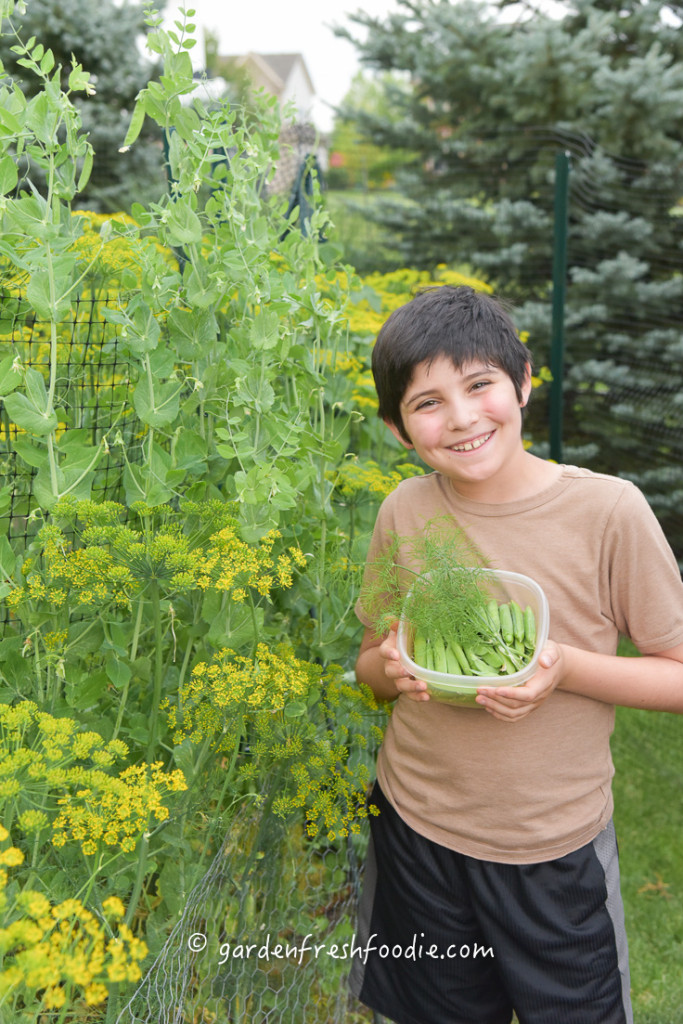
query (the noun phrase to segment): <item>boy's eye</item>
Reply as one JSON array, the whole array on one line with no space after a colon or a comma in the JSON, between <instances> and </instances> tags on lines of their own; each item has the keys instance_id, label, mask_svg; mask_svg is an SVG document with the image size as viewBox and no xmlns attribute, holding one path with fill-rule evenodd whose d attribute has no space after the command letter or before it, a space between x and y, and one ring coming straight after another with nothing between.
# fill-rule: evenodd
<instances>
[{"instance_id":1,"label":"boy's eye","mask_svg":"<svg viewBox=\"0 0 683 1024\"><path fill-rule=\"evenodd\" d=\"M487 379L479 380L474 382L472 386L472 390L478 390L488 385L492 382Z\"/></svg>"},{"instance_id":2,"label":"boy's eye","mask_svg":"<svg viewBox=\"0 0 683 1024\"><path fill-rule=\"evenodd\" d=\"M436 404L436 399L427 399L417 405L417 410L418 410L430 407Z\"/></svg>"}]
</instances>

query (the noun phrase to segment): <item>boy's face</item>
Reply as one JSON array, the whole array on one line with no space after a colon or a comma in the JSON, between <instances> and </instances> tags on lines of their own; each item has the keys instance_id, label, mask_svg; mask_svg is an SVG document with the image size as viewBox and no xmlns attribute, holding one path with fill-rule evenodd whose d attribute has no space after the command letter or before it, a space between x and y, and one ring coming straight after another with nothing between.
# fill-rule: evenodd
<instances>
[{"instance_id":1,"label":"boy's face","mask_svg":"<svg viewBox=\"0 0 683 1024\"><path fill-rule=\"evenodd\" d=\"M401 402L403 425L411 443L407 444L396 424L387 424L401 443L414 450L428 466L451 479L457 491L476 500L503 501L511 493L525 458L521 434L521 407L526 404L531 388L530 372L528 367L520 403L512 379L500 368L476 362L457 369L448 357L440 356L431 363L418 363Z\"/></svg>"}]
</instances>

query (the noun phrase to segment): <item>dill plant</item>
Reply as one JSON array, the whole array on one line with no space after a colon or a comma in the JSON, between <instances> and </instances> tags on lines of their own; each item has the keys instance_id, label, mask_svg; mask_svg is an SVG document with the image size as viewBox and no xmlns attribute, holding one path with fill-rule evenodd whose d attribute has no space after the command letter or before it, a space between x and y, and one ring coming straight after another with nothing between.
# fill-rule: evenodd
<instances>
[{"instance_id":1,"label":"dill plant","mask_svg":"<svg viewBox=\"0 0 683 1024\"><path fill-rule=\"evenodd\" d=\"M410 537L393 534L388 546L381 556L370 563L361 591L361 604L373 620L377 634L385 632L394 622L402 618L409 623L413 631L450 637L462 645L477 643L486 627L486 607L491 595L486 590L485 560L463 531L449 517L438 517L428 522L423 532Z\"/></svg>"},{"instance_id":2,"label":"dill plant","mask_svg":"<svg viewBox=\"0 0 683 1024\"><path fill-rule=\"evenodd\" d=\"M427 524L424 532L407 539L394 535L385 553L370 565L361 602L376 621L377 633L383 633L399 618L408 628L413 644L413 659L422 668L454 676L507 676L520 671L532 658L538 644L534 608L528 604L523 608L505 593L504 589L484 564L484 559L467 537L449 517L440 517Z\"/></svg>"}]
</instances>

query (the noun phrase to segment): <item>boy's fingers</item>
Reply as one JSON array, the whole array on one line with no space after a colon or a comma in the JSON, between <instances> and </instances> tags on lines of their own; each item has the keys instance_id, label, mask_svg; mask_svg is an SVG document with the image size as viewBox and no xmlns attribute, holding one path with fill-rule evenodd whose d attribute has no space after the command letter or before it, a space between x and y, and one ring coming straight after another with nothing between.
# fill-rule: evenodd
<instances>
[{"instance_id":1,"label":"boy's fingers","mask_svg":"<svg viewBox=\"0 0 683 1024\"><path fill-rule=\"evenodd\" d=\"M549 669L559 660L559 651L554 644L553 644L546 647L541 654L539 658L539 666L542 668Z\"/></svg>"}]
</instances>

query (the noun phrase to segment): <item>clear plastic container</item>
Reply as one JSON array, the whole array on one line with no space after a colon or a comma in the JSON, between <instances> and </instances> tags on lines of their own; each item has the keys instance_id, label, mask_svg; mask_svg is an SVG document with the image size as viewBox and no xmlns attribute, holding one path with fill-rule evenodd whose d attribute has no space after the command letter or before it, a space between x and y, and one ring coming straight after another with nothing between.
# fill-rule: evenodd
<instances>
[{"instance_id":1,"label":"clear plastic container","mask_svg":"<svg viewBox=\"0 0 683 1024\"><path fill-rule=\"evenodd\" d=\"M417 678L427 682L427 689L432 699L458 706L477 708L482 707L474 701L479 686L519 686L531 677L536 671L540 654L548 638L549 622L549 608L547 599L541 587L531 578L518 573L501 570L487 570L481 574L489 579L485 587L498 602L514 600L523 608L530 605L533 610L536 622L536 647L530 660L524 668L514 673L505 675L479 676L452 675L423 668L412 660L412 639L409 625L402 619L399 624L397 642L403 665Z\"/></svg>"}]
</instances>

